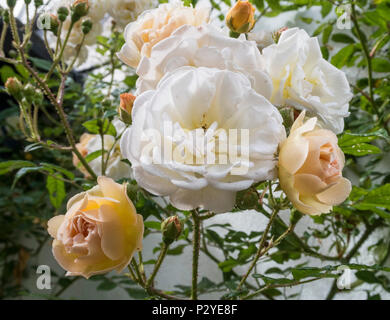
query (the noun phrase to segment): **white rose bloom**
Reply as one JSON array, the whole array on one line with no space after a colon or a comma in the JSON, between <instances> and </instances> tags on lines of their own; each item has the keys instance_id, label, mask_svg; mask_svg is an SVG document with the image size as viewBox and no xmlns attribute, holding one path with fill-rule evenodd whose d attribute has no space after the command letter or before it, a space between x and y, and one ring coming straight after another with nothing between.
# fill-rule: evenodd
<instances>
[{"instance_id":1,"label":"white rose bloom","mask_svg":"<svg viewBox=\"0 0 390 320\"><path fill-rule=\"evenodd\" d=\"M137 73L139 77L137 84L137 95L147 90L155 89L159 81L165 74L183 66L206 67L224 69L242 73L250 80L255 91L269 99L272 92L272 83L270 77L264 72L260 53L255 42L239 39L231 38L207 23L197 27L186 25L179 28L169 37L163 40L154 46L151 51L150 57L144 56L141 61L137 69Z\"/></svg>"},{"instance_id":2,"label":"white rose bloom","mask_svg":"<svg viewBox=\"0 0 390 320\"><path fill-rule=\"evenodd\" d=\"M131 170L128 164L122 161L123 158L121 154L119 141L116 142L114 137L110 135L104 135L104 149L110 153L109 159L106 166L105 175L115 180L131 177ZM94 152L102 149L102 141L100 135L84 134L81 138L80 142L77 146L80 153L85 157ZM99 156L88 163L96 175L102 175L102 156ZM118 138L124 131L126 129L126 125L119 119L114 119L112 123L116 129ZM79 160L74 156L74 162L75 166L79 167L86 176L88 176L88 172L82 167L78 166Z\"/></svg>"},{"instance_id":3,"label":"white rose bloom","mask_svg":"<svg viewBox=\"0 0 390 320\"><path fill-rule=\"evenodd\" d=\"M111 0L110 5L108 9L109 13L116 23L118 25L122 28L126 27L127 24L136 20L139 15L146 10L153 8L156 4L156 0Z\"/></svg>"},{"instance_id":4,"label":"white rose bloom","mask_svg":"<svg viewBox=\"0 0 390 320\"><path fill-rule=\"evenodd\" d=\"M182 67L166 75L160 82L155 90L147 91L137 97L132 113L133 125L126 130L121 139L121 149L123 156L132 163L134 177L139 185L155 195L168 196L172 204L182 210L190 210L199 207L216 212L225 212L231 210L235 203L236 192L248 188L255 182L274 178L278 144L285 139L285 132L279 112L267 99L253 90L250 81L240 73L212 68ZM244 139L247 132L248 140ZM231 133L238 133L236 137Z\"/></svg>"},{"instance_id":5,"label":"white rose bloom","mask_svg":"<svg viewBox=\"0 0 390 320\"><path fill-rule=\"evenodd\" d=\"M146 11L139 16L137 20L127 25L125 29L124 36L126 42L117 56L125 63L134 68L137 68L139 62L143 56L149 56L152 47L162 40L170 36L176 29L185 24L197 26L209 20L209 8L198 6L194 8L184 6L182 1L175 1L168 3L160 4L158 8Z\"/></svg>"},{"instance_id":6,"label":"white rose bloom","mask_svg":"<svg viewBox=\"0 0 390 320\"><path fill-rule=\"evenodd\" d=\"M344 118L349 115L348 108L348 104L352 96L349 84L343 71L339 70L324 59L323 58L317 38L309 36L303 29L293 28L282 32L278 43L269 46L264 49L262 53L266 69L272 79L273 85L273 90L271 102L277 105L290 105L302 110L307 110L308 116L317 116L324 125L336 133L342 133L344 126Z\"/></svg>"}]
</instances>

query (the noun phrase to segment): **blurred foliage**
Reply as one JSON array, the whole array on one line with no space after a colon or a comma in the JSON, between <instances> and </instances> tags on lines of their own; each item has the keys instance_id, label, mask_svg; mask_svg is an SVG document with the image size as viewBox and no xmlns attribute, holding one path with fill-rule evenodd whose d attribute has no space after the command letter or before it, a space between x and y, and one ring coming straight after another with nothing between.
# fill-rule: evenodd
<instances>
[{"instance_id":1,"label":"blurred foliage","mask_svg":"<svg viewBox=\"0 0 390 320\"><path fill-rule=\"evenodd\" d=\"M296 293L280 289L302 283L327 278L337 278L339 265L349 266L356 274L353 290L362 284L368 284L367 299L381 299L381 292L390 292L390 280L386 263L389 259L389 237L384 237L367 249L374 258L374 265L355 264L363 245L372 233L380 229L389 236L390 212L390 174L389 170L390 130L390 1L353 1L301 0L297 1L251 0L257 9L255 16L272 18L289 11L297 11L300 20L315 30L312 35L318 37L324 57L334 65L349 73L354 95L350 108L351 115L346 119L345 132L339 136L339 143L346 155L346 173L354 182L353 190L348 200L330 214L317 217L304 217L314 221L316 227L308 228L302 235L292 232L264 256L261 261L272 261L280 266L266 269L261 275L257 270L245 286L237 289L242 276L234 269L252 262L263 231L249 232L237 231L228 224L202 224L202 239L201 252L209 258L221 272L223 281L219 283L205 277L201 278L198 287L200 294L216 292L225 299L250 298L253 292L259 292L261 298L296 298ZM25 285L25 280L36 277L36 258L49 238L46 231L46 222L55 214L64 212L66 200L75 193L93 186L90 180L86 180L73 166L69 151L54 149L52 145L67 145L64 129L50 101L46 98L39 104L39 124L41 137L47 144L27 142L18 127L19 111L16 101L4 93L4 83L10 77L17 77L25 85L29 83L36 87L36 82L22 65L13 66L3 63L0 67L2 103L0 114L0 175L0 298L14 298L23 295L50 298L59 297L77 279L55 274L55 293L46 296L29 290ZM119 93L133 91L137 77L134 72L120 63L115 54L123 43L122 35L114 30L110 37L99 36L97 52L101 55L101 65L72 73L65 82L64 109L77 137L84 133L112 132L112 120L117 114L116 110L119 103ZM166 218L176 214L184 221L184 230L178 241L169 248L167 255L179 256L191 245L193 228L190 212L182 212L138 187L134 181L129 181L128 192L138 211L145 219L145 237L160 232L160 222ZM277 184L262 183L239 193L235 212L252 209L269 218L269 206L292 210L284 196L274 197L270 191L280 191ZM133 298L157 298L153 293L147 292L125 275L92 276L97 283L97 290L110 290L120 287ZM266 241L274 241L287 230L289 224L277 216ZM230 0L210 0L214 14L224 20L225 9L233 4ZM28 58L43 77L50 68L52 62L36 58ZM338 29L336 21L345 14L351 12L351 29ZM187 298L191 292L188 284L181 284L169 293ZM49 88L56 92L60 85L60 75L55 72L48 81ZM143 261L144 265L154 265L162 246L161 242L153 250L154 259ZM315 268L308 266L309 258L321 259L324 266ZM320 253L321 242L330 238L329 252ZM319 20L311 18L309 9L318 10L321 16ZM126 75L120 82L113 75L120 70ZM329 300L337 294L335 282L328 295ZM196 0L185 0L186 5L196 4ZM201 217L206 217L208 212L199 212ZM285 267L286 261L295 266ZM292 217L297 224L300 217Z\"/></svg>"}]
</instances>

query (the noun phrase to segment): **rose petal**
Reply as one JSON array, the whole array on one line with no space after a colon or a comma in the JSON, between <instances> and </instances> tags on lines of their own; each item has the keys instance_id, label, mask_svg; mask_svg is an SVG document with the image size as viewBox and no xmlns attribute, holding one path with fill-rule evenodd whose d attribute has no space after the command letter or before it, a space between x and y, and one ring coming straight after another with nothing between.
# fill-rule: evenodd
<instances>
[{"instance_id":1,"label":"rose petal","mask_svg":"<svg viewBox=\"0 0 390 320\"><path fill-rule=\"evenodd\" d=\"M351 183L348 179L341 177L339 181L317 195L317 197L321 202L326 204L329 205L337 205L345 201L349 195L352 189L352 187Z\"/></svg>"}]
</instances>

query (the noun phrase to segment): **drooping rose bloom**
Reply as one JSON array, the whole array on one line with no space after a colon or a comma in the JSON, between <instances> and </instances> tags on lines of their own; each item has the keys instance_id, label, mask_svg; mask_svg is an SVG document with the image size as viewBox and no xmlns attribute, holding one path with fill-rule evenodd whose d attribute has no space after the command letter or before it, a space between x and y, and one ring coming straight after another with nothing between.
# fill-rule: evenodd
<instances>
[{"instance_id":1,"label":"drooping rose bloom","mask_svg":"<svg viewBox=\"0 0 390 320\"><path fill-rule=\"evenodd\" d=\"M187 25L181 27L175 31L172 35L155 45L152 49L149 57L144 57L141 61L137 69L137 73L139 76L137 83L137 95L147 90L155 89L159 81L165 74L183 66L206 67L224 69L242 73L250 80L255 91L269 99L272 92L272 81L268 75L264 70L259 50L254 42L243 39L235 39L228 36L210 25L205 24L198 27Z\"/></svg>"},{"instance_id":2,"label":"drooping rose bloom","mask_svg":"<svg viewBox=\"0 0 390 320\"><path fill-rule=\"evenodd\" d=\"M54 239L52 246L52 250L55 258L66 271L68 276L81 276L88 278L93 275L104 273L113 270L120 272L128 265L135 251L141 249L144 226L142 216L138 214L126 192L126 185L121 185L106 177L99 177L97 186L88 191L76 195L68 201L66 214L53 217L48 223L48 232Z\"/></svg>"},{"instance_id":3,"label":"drooping rose bloom","mask_svg":"<svg viewBox=\"0 0 390 320\"><path fill-rule=\"evenodd\" d=\"M117 56L125 63L134 68L137 68L138 64L143 56L149 56L152 48L155 44L171 35L176 29L185 24L198 26L209 20L209 9L202 7L193 8L184 6L182 1L173 1L175 2L161 4L158 8L147 11L140 15L136 21L129 24L125 30L124 37L126 42Z\"/></svg>"},{"instance_id":4,"label":"drooping rose bloom","mask_svg":"<svg viewBox=\"0 0 390 320\"><path fill-rule=\"evenodd\" d=\"M344 118L349 115L348 108L348 104L352 97L350 86L344 72L338 69L328 62L323 58L317 38L309 36L304 30L297 28L291 28L282 32L277 44L270 45L263 50L262 54L266 71L269 73L273 83L273 91L271 99L272 103L279 106L285 105L292 106L300 110L306 110L308 115L317 117L325 126L333 131L337 134L342 132L344 127Z\"/></svg>"},{"instance_id":5,"label":"drooping rose bloom","mask_svg":"<svg viewBox=\"0 0 390 320\"><path fill-rule=\"evenodd\" d=\"M294 207L303 213L311 215L317 215L330 212L333 206L342 203L348 196L351 191L351 185L350 181L342 176L342 170L345 162L344 155L339 147L336 135L329 130L320 128L317 124L317 118L311 118L304 123L305 112L302 112L294 123L289 136L280 146L279 159L279 178L281 187L293 204Z\"/></svg>"},{"instance_id":6,"label":"drooping rose bloom","mask_svg":"<svg viewBox=\"0 0 390 320\"><path fill-rule=\"evenodd\" d=\"M130 176L129 165L121 160L123 160L120 150L120 143L111 135L104 135L104 148L107 153L103 156L106 162L108 152L109 156L105 170L105 175L115 180L123 178L129 178ZM85 157L92 153L102 149L102 143L101 136L96 134L90 134L86 133L81 136L80 141L76 146L79 152ZM89 165L96 175L102 175L102 154L88 163ZM126 125L118 119L114 119L112 123L116 129L117 137L118 137L124 132ZM81 165L79 160L76 155L73 155L73 165L77 168L88 178L90 176L87 170Z\"/></svg>"},{"instance_id":7,"label":"drooping rose bloom","mask_svg":"<svg viewBox=\"0 0 390 320\"><path fill-rule=\"evenodd\" d=\"M121 152L132 164L133 174L139 185L155 195L169 196L171 203L179 209L188 210L200 207L217 212L225 212L231 210L235 203L235 192L248 188L255 182L274 178L276 174L275 169L278 144L286 137L280 113L267 99L253 90L250 81L240 73L212 68L182 67L164 76L155 90L149 90L136 98L132 113L133 124L125 132L121 140Z\"/></svg>"}]
</instances>

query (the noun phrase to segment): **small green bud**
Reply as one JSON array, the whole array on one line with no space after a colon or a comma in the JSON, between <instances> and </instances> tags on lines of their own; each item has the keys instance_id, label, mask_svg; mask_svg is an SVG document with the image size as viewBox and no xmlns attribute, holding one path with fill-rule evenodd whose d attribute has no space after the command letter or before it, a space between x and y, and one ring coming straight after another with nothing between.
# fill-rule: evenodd
<instances>
[{"instance_id":1,"label":"small green bud","mask_svg":"<svg viewBox=\"0 0 390 320\"><path fill-rule=\"evenodd\" d=\"M88 20L83 21L82 26L82 31L84 34L88 34L91 30L93 25L92 21L90 19L86 19Z\"/></svg>"},{"instance_id":2,"label":"small green bud","mask_svg":"<svg viewBox=\"0 0 390 320\"><path fill-rule=\"evenodd\" d=\"M56 36L58 32L59 22L58 17L52 14L50 16L50 31L53 32Z\"/></svg>"},{"instance_id":3,"label":"small green bud","mask_svg":"<svg viewBox=\"0 0 390 320\"><path fill-rule=\"evenodd\" d=\"M24 0L25 4L28 5L31 3L31 0Z\"/></svg>"},{"instance_id":4,"label":"small green bud","mask_svg":"<svg viewBox=\"0 0 390 320\"><path fill-rule=\"evenodd\" d=\"M24 96L28 102L28 103L32 103L34 100L36 94L36 90L34 86L29 83L24 87L23 92Z\"/></svg>"},{"instance_id":5,"label":"small green bud","mask_svg":"<svg viewBox=\"0 0 390 320\"><path fill-rule=\"evenodd\" d=\"M2 14L3 20L5 23L9 24L10 21L9 16L9 12L8 10L4 10Z\"/></svg>"},{"instance_id":6,"label":"small green bud","mask_svg":"<svg viewBox=\"0 0 390 320\"><path fill-rule=\"evenodd\" d=\"M12 49L10 49L8 53L9 57L13 58L13 59L17 58L18 54L16 50Z\"/></svg>"},{"instance_id":7,"label":"small green bud","mask_svg":"<svg viewBox=\"0 0 390 320\"><path fill-rule=\"evenodd\" d=\"M64 22L69 14L69 12L68 8L65 7L61 7L57 10L58 18L60 21Z\"/></svg>"},{"instance_id":8,"label":"small green bud","mask_svg":"<svg viewBox=\"0 0 390 320\"><path fill-rule=\"evenodd\" d=\"M178 239L183 229L183 223L179 220L178 216L171 216L162 222L161 227L163 238L163 242L167 245L169 245Z\"/></svg>"},{"instance_id":9,"label":"small green bud","mask_svg":"<svg viewBox=\"0 0 390 320\"><path fill-rule=\"evenodd\" d=\"M110 108L112 104L112 102L110 98L104 98L102 101L102 106L106 108Z\"/></svg>"},{"instance_id":10,"label":"small green bud","mask_svg":"<svg viewBox=\"0 0 390 320\"><path fill-rule=\"evenodd\" d=\"M13 8L14 8L16 4L16 0L7 0L7 3L8 7L12 9Z\"/></svg>"},{"instance_id":11,"label":"small green bud","mask_svg":"<svg viewBox=\"0 0 390 320\"><path fill-rule=\"evenodd\" d=\"M259 202L259 196L258 194L255 190L249 189L238 192L236 198L236 204L239 208L243 210L252 209L256 207L256 206Z\"/></svg>"},{"instance_id":12,"label":"small green bud","mask_svg":"<svg viewBox=\"0 0 390 320\"><path fill-rule=\"evenodd\" d=\"M73 23L78 21L83 17L87 15L89 10L89 5L87 0L77 0L74 4L72 8L72 14L71 19Z\"/></svg>"},{"instance_id":13,"label":"small green bud","mask_svg":"<svg viewBox=\"0 0 390 320\"><path fill-rule=\"evenodd\" d=\"M43 5L43 0L34 0L35 7L37 8Z\"/></svg>"},{"instance_id":14,"label":"small green bud","mask_svg":"<svg viewBox=\"0 0 390 320\"><path fill-rule=\"evenodd\" d=\"M23 93L23 86L20 81L16 78L15 77L11 77L9 78L8 78L5 84L5 87L8 93L17 100L19 101L21 100L23 96L22 91Z\"/></svg>"}]
</instances>

